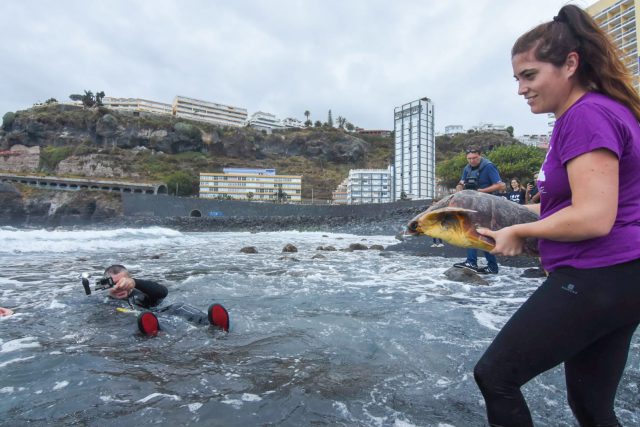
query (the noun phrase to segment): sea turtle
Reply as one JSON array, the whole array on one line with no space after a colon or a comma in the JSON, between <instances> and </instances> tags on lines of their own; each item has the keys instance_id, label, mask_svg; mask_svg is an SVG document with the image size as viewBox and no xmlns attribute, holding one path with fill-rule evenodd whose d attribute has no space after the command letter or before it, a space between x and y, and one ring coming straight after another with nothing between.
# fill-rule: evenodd
<instances>
[{"instance_id":1,"label":"sea turtle","mask_svg":"<svg viewBox=\"0 0 640 427\"><path fill-rule=\"evenodd\" d=\"M470 190L463 190L447 197L432 205L424 212L418 215L408 223L406 234L413 235L422 234L441 239L455 246L481 249L490 252L494 247L494 241L490 238L477 233L476 228L481 227L496 230L515 224L531 222L538 220L538 216L523 206L510 201L505 198ZM536 239L526 239L522 254L533 255L538 255Z\"/></svg>"}]
</instances>

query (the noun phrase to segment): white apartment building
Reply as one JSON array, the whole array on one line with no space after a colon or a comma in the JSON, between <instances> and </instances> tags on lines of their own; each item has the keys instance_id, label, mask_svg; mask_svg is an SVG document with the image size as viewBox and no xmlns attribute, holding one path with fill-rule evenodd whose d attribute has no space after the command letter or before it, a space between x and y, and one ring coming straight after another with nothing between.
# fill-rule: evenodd
<instances>
[{"instance_id":1,"label":"white apartment building","mask_svg":"<svg viewBox=\"0 0 640 427\"><path fill-rule=\"evenodd\" d=\"M462 125L449 125L445 127L444 135L453 135L457 134L464 133L464 129Z\"/></svg>"},{"instance_id":2,"label":"white apartment building","mask_svg":"<svg viewBox=\"0 0 640 427\"><path fill-rule=\"evenodd\" d=\"M638 50L638 16L640 12L640 6L638 1L634 0L600 0L585 9L594 19L598 24L611 38L618 48L620 53L620 58L634 78L634 84L636 89L640 91Z\"/></svg>"},{"instance_id":3,"label":"white apartment building","mask_svg":"<svg viewBox=\"0 0 640 427\"><path fill-rule=\"evenodd\" d=\"M240 127L246 124L248 114L246 108L237 107L221 104L180 96L175 96L173 103L173 114L177 117L206 122L226 126L235 126Z\"/></svg>"},{"instance_id":4,"label":"white apartment building","mask_svg":"<svg viewBox=\"0 0 640 427\"><path fill-rule=\"evenodd\" d=\"M104 97L102 101L105 107L116 110L132 112L133 113L145 113L165 115L173 115L173 108L171 104L163 103L155 101L138 98L126 98Z\"/></svg>"},{"instance_id":5,"label":"white apartment building","mask_svg":"<svg viewBox=\"0 0 640 427\"><path fill-rule=\"evenodd\" d=\"M391 167L384 169L354 169L350 170L347 180L347 204L382 203L386 203L391 202L392 180Z\"/></svg>"},{"instance_id":6,"label":"white apartment building","mask_svg":"<svg viewBox=\"0 0 640 427\"><path fill-rule=\"evenodd\" d=\"M435 197L436 180L435 175L435 144L434 121L434 105L429 98L425 97L403 105L394 109L395 156L393 172L393 185L391 197L391 201L400 200L403 194L412 199L431 199Z\"/></svg>"},{"instance_id":7,"label":"white apartment building","mask_svg":"<svg viewBox=\"0 0 640 427\"><path fill-rule=\"evenodd\" d=\"M257 130L261 130L265 131L270 135L274 129L278 130L284 128L280 120L278 120L274 114L259 111L252 114L252 115L248 122L249 126Z\"/></svg>"},{"instance_id":8,"label":"white apartment building","mask_svg":"<svg viewBox=\"0 0 640 427\"><path fill-rule=\"evenodd\" d=\"M539 147L544 145L548 143L549 137L547 134L527 134L516 137L517 140L526 145Z\"/></svg>"},{"instance_id":9,"label":"white apartment building","mask_svg":"<svg viewBox=\"0 0 640 427\"><path fill-rule=\"evenodd\" d=\"M295 118L294 118L289 117L282 120L282 126L285 128L305 128L305 126L303 122Z\"/></svg>"},{"instance_id":10,"label":"white apartment building","mask_svg":"<svg viewBox=\"0 0 640 427\"><path fill-rule=\"evenodd\" d=\"M275 175L275 169L243 169L230 168L223 169L223 173L200 173L200 186L199 197L211 199L228 198L238 200L296 202L301 202L301 190L302 176L284 175Z\"/></svg>"},{"instance_id":11,"label":"white apartment building","mask_svg":"<svg viewBox=\"0 0 640 427\"><path fill-rule=\"evenodd\" d=\"M332 193L332 204L348 204L348 178L345 178Z\"/></svg>"},{"instance_id":12,"label":"white apartment building","mask_svg":"<svg viewBox=\"0 0 640 427\"><path fill-rule=\"evenodd\" d=\"M482 122L478 125L472 127L472 129L478 132L504 131L506 131L506 126L502 125L497 125L492 123L488 123Z\"/></svg>"}]
</instances>

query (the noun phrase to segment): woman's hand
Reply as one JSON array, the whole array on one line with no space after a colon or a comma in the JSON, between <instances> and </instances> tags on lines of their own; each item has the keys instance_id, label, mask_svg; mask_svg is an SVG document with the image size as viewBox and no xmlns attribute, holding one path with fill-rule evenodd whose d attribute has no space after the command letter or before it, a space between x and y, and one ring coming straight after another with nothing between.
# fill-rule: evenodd
<instances>
[{"instance_id":1,"label":"woman's hand","mask_svg":"<svg viewBox=\"0 0 640 427\"><path fill-rule=\"evenodd\" d=\"M517 233L517 226L511 226L495 231L485 228L478 228L477 232L482 235L492 238L495 242L495 246L491 253L495 255L515 256L520 254L523 252L524 242L524 238Z\"/></svg>"}]
</instances>

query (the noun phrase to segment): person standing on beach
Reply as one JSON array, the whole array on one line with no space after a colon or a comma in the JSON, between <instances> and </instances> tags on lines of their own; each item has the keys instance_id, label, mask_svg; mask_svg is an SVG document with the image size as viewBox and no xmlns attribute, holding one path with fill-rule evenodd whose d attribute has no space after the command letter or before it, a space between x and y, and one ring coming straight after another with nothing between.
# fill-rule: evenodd
<instances>
[{"instance_id":1,"label":"person standing on beach","mask_svg":"<svg viewBox=\"0 0 640 427\"><path fill-rule=\"evenodd\" d=\"M519 204L525 204L525 190L521 187L520 180L514 177L510 180L511 190L507 195L507 197L509 200Z\"/></svg>"},{"instance_id":2,"label":"person standing on beach","mask_svg":"<svg viewBox=\"0 0 640 427\"><path fill-rule=\"evenodd\" d=\"M504 184L501 180L498 170L494 164L487 159L483 158L481 149L477 147L469 147L466 151L466 158L468 163L463 170L461 179L456 188L456 191L467 189L491 194L500 191L504 191ZM498 274L498 266L496 257L488 252L483 252L488 264L486 267L479 268L477 264L477 249L467 249L467 256L466 261L454 264L454 267L469 269L482 274Z\"/></svg>"},{"instance_id":3,"label":"person standing on beach","mask_svg":"<svg viewBox=\"0 0 640 427\"><path fill-rule=\"evenodd\" d=\"M532 182L527 184L525 192L525 196L526 204L535 204L540 202L540 196L537 185L538 176L539 174L535 172Z\"/></svg>"},{"instance_id":4,"label":"person standing on beach","mask_svg":"<svg viewBox=\"0 0 640 427\"><path fill-rule=\"evenodd\" d=\"M538 238L542 265L550 275L503 327L475 367L474 375L485 400L489 423L493 426L533 426L532 418L520 388L539 374L563 363L569 406L581 426L620 426L614 411L615 396L626 364L632 336L640 321L640 188L637 184L637 166L640 162L640 99L613 43L585 11L574 5L567 5L549 22L540 25L521 36L512 48L512 65L518 88L535 114L555 113L556 121L547 155L538 177L542 204L525 206L540 213L540 221L512 226L495 231L479 229L479 233L496 239L494 254L516 255L522 252L524 238Z\"/></svg>"}]
</instances>

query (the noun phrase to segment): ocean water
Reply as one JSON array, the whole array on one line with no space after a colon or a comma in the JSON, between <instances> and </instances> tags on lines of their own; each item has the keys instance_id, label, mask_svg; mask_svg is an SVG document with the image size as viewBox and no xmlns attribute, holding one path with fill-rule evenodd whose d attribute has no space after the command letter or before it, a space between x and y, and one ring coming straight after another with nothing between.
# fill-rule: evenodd
<instances>
[{"instance_id":1,"label":"ocean water","mask_svg":"<svg viewBox=\"0 0 640 427\"><path fill-rule=\"evenodd\" d=\"M520 279L521 269L504 267L488 288L449 282L442 273L456 260L413 256L402 252L340 251L353 243L389 245L397 243L393 237L310 232L238 233L185 233L163 228L70 231L24 230L0 227L0 306L15 307L16 315L0 319L0 425L17 426L237 425L318 426L415 426L460 427L485 425L484 403L472 377L473 366L505 321L540 283L540 279ZM159 316L163 331L153 339L138 334L134 315L115 312L119 304L98 291L86 297L80 282L82 272L97 278L106 266L113 263L124 263L137 277L159 280L170 288L166 303L186 302L204 310L215 301L228 308L232 320L230 333L192 325L181 319ZM536 378L523 389L537 426L576 426L566 402L562 368L556 368ZM640 342L636 333L616 403L618 416L624 425L639 425ZM298 253L282 254L282 249L288 242L298 247ZM256 246L258 254L239 253L243 246ZM334 252L316 250L329 244L339 249Z\"/></svg>"}]
</instances>

